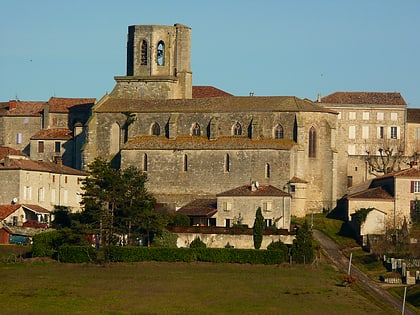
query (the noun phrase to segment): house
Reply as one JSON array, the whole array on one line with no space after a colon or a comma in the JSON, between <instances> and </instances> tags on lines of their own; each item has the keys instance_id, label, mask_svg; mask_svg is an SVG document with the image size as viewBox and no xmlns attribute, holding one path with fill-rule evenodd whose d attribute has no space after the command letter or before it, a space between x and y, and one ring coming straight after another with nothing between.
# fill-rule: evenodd
<instances>
[{"instance_id":1,"label":"house","mask_svg":"<svg viewBox=\"0 0 420 315\"><path fill-rule=\"evenodd\" d=\"M61 206L68 207L71 212L76 212L81 211L82 180L87 176L87 173L63 165L59 158L56 162L34 161L23 155L9 154L0 159L0 184L2 188L0 192L0 204L35 204L44 208L50 211L54 210L55 206ZM3 148L3 152L8 152L8 149Z\"/></svg>"},{"instance_id":2,"label":"house","mask_svg":"<svg viewBox=\"0 0 420 315\"><path fill-rule=\"evenodd\" d=\"M266 227L274 227L278 229L283 229L290 230L291 212L291 195L277 188L270 185L260 185L257 181L249 185L243 185L233 189L217 194L217 199L197 199L180 208L176 213L186 215L190 218L192 225L211 226L223 227L244 226L253 227L256 211L260 207L264 217Z\"/></svg>"},{"instance_id":3,"label":"house","mask_svg":"<svg viewBox=\"0 0 420 315\"><path fill-rule=\"evenodd\" d=\"M351 226L357 234L360 239L362 245L367 247L368 243L368 235L384 235L386 231L386 212L373 208L364 209L360 211L364 211L363 218L360 212L354 213L351 216Z\"/></svg>"}]
</instances>

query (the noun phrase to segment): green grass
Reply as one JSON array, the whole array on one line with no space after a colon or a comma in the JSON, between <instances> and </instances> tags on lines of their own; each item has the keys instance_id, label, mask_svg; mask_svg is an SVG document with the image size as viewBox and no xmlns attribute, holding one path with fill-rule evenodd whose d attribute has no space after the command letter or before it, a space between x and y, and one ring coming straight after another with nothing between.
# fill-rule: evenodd
<instances>
[{"instance_id":1,"label":"green grass","mask_svg":"<svg viewBox=\"0 0 420 315\"><path fill-rule=\"evenodd\" d=\"M356 292L350 287L341 286L341 274L325 263L314 266L292 265L275 266L197 263L160 263L154 262L130 264L113 264L105 265L46 263L24 263L0 265L0 274L3 289L0 293L2 304L1 312L5 314L346 314L351 309L351 314L383 314L381 307Z\"/></svg>"}]
</instances>

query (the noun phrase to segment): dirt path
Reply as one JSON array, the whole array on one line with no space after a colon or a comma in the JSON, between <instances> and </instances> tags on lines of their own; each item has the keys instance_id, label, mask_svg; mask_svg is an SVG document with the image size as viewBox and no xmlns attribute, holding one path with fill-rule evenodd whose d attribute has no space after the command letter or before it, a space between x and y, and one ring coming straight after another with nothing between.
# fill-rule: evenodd
<instances>
[{"instance_id":1,"label":"dirt path","mask_svg":"<svg viewBox=\"0 0 420 315\"><path fill-rule=\"evenodd\" d=\"M384 289L383 289L381 285L372 280L357 268L353 264L351 267L351 274L356 277L358 282L362 284L369 292L381 300L389 305L394 309L400 313L402 308L402 301L398 300ZM335 265L340 269L347 273L348 269L349 260L344 256L335 242L334 242L320 231L314 230L313 233L314 238L320 243L322 248ZM419 314L405 306L405 315L414 315Z\"/></svg>"}]
</instances>

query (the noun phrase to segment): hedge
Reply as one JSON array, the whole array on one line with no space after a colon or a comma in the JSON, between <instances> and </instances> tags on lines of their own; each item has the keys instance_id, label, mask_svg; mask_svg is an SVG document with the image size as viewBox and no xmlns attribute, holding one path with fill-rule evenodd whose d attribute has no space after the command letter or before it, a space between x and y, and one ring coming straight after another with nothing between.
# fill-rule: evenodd
<instances>
[{"instance_id":1,"label":"hedge","mask_svg":"<svg viewBox=\"0 0 420 315\"><path fill-rule=\"evenodd\" d=\"M67 263L80 263L95 262L97 259L97 251L93 247L87 246L61 246L58 250L58 257L59 261Z\"/></svg>"},{"instance_id":2,"label":"hedge","mask_svg":"<svg viewBox=\"0 0 420 315\"><path fill-rule=\"evenodd\" d=\"M136 247L109 247L105 249L105 259L112 262L130 262L153 261L178 262L192 262L197 261L221 263L238 263L261 264L278 264L286 261L287 257L283 251L275 250L234 249L218 248L197 248L193 249L187 248L158 248Z\"/></svg>"}]
</instances>

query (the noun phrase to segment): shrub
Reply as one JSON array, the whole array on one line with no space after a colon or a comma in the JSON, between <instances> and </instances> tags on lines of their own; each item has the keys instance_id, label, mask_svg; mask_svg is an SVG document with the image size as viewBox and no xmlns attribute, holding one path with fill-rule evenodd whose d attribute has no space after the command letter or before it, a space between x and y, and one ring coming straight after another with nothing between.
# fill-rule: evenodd
<instances>
[{"instance_id":1,"label":"shrub","mask_svg":"<svg viewBox=\"0 0 420 315\"><path fill-rule=\"evenodd\" d=\"M33 240L32 249L32 253L33 257L49 257L53 258L55 257L57 248L55 247L57 240L60 236L58 232L56 231L49 231L51 232L47 232L34 235Z\"/></svg>"},{"instance_id":2,"label":"shrub","mask_svg":"<svg viewBox=\"0 0 420 315\"><path fill-rule=\"evenodd\" d=\"M172 233L166 229L163 229L160 235L154 237L153 244L151 245L158 247L162 247L175 248L177 247L177 243L178 235L173 233Z\"/></svg>"},{"instance_id":3,"label":"shrub","mask_svg":"<svg viewBox=\"0 0 420 315\"><path fill-rule=\"evenodd\" d=\"M197 236L190 244L190 248L206 248L206 244Z\"/></svg>"},{"instance_id":4,"label":"shrub","mask_svg":"<svg viewBox=\"0 0 420 315\"><path fill-rule=\"evenodd\" d=\"M61 246L58 251L58 257L61 262L70 263L78 263L95 262L97 258L97 251L93 247L87 246Z\"/></svg>"}]
</instances>

